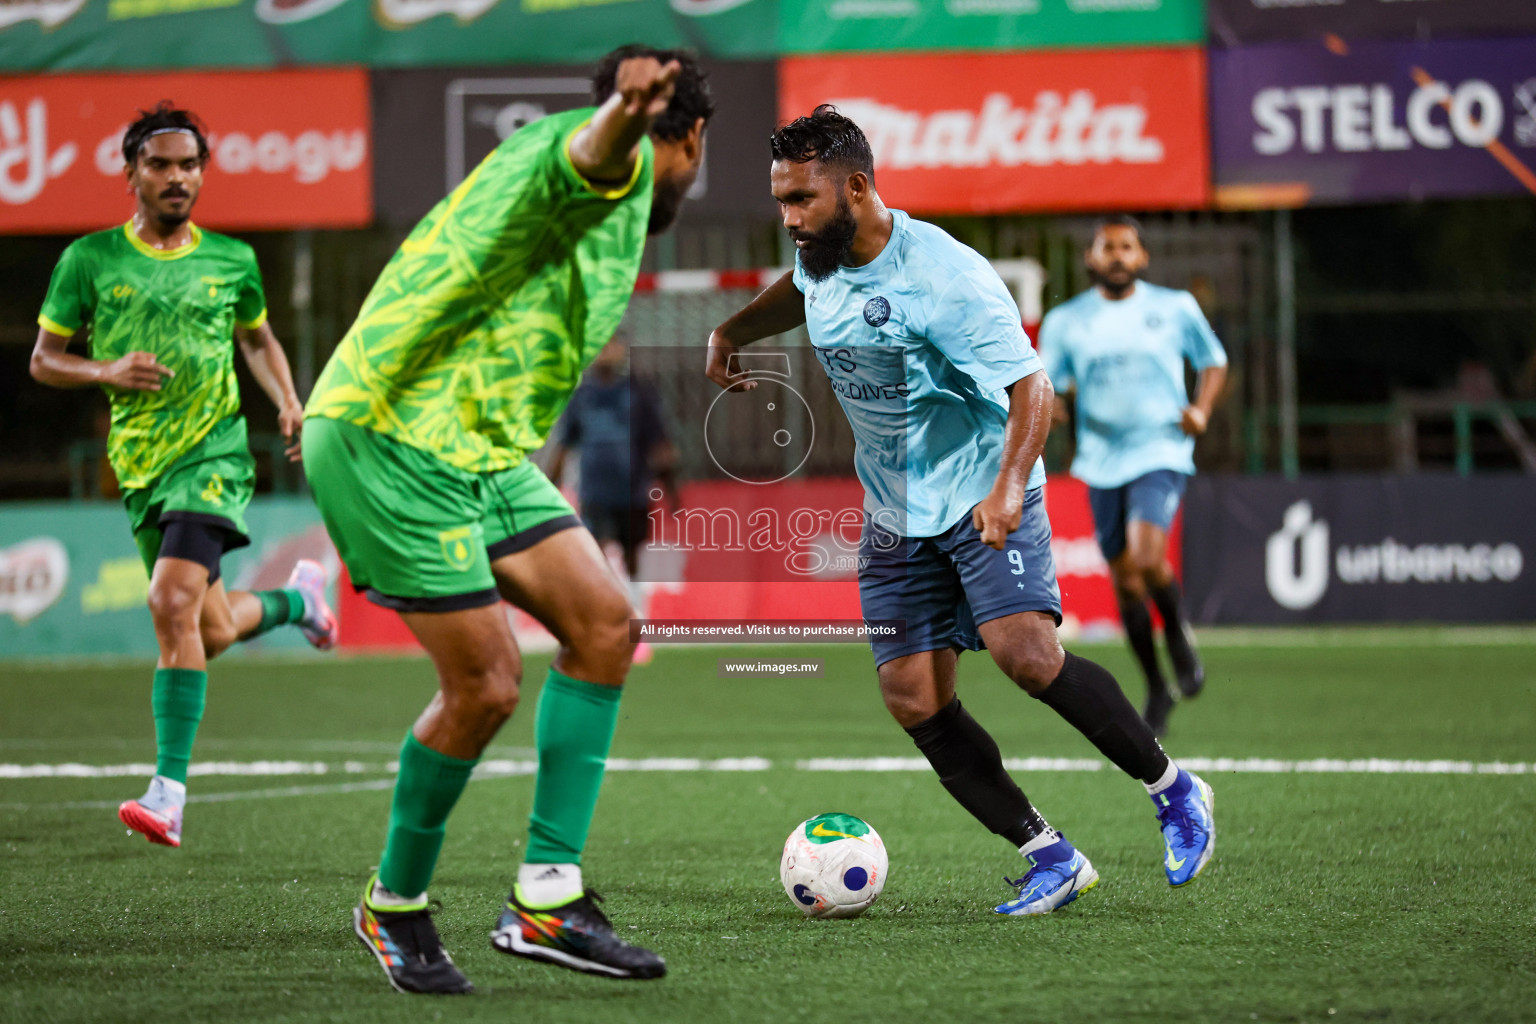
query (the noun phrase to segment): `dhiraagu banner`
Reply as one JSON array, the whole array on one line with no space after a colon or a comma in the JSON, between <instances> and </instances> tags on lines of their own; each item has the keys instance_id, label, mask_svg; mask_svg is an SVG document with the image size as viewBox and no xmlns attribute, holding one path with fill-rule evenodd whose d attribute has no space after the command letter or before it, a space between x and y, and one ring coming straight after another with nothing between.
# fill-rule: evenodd
<instances>
[{"instance_id":1,"label":"dhiraagu banner","mask_svg":"<svg viewBox=\"0 0 1536 1024\"><path fill-rule=\"evenodd\" d=\"M1067 48L1204 42L1205 0L781 0L781 50L787 54L913 50L1014 50L1044 48Z\"/></svg>"},{"instance_id":2,"label":"dhiraagu banner","mask_svg":"<svg viewBox=\"0 0 1536 1024\"><path fill-rule=\"evenodd\" d=\"M322 64L359 64L374 67L441 66L505 63L589 62L623 43L638 41L661 47L689 46L709 56L766 57L776 53L779 0L0 0L0 71L273 67ZM1188 0L1151 0L1156 4Z\"/></svg>"},{"instance_id":3,"label":"dhiraagu banner","mask_svg":"<svg viewBox=\"0 0 1536 1024\"><path fill-rule=\"evenodd\" d=\"M147 600L149 582L121 507L110 503L37 503L0 504L0 658L123 655L154 656L156 646ZM222 567L226 588L242 590L281 588L297 558L321 560L336 578L337 558L311 501L297 498L265 498L254 501L246 514L253 544L225 556ZM265 650L308 649L298 630L284 627L255 640L248 646Z\"/></svg>"}]
</instances>

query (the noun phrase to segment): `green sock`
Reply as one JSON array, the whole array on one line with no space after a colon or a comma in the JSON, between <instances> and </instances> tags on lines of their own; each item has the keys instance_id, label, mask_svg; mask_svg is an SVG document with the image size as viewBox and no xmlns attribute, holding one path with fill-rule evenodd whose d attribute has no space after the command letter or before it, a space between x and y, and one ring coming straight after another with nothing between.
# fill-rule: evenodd
<instances>
[{"instance_id":1,"label":"green sock","mask_svg":"<svg viewBox=\"0 0 1536 1024\"><path fill-rule=\"evenodd\" d=\"M382 885L397 895L409 897L425 892L432 877L444 837L446 820L468 781L477 761L454 758L430 749L409 733L402 746L386 847L380 865L378 876Z\"/></svg>"},{"instance_id":2,"label":"green sock","mask_svg":"<svg viewBox=\"0 0 1536 1024\"><path fill-rule=\"evenodd\" d=\"M207 681L207 671L161 667L154 672L152 696L152 710L155 721L157 746L157 774L185 784L194 739L205 708Z\"/></svg>"},{"instance_id":3,"label":"green sock","mask_svg":"<svg viewBox=\"0 0 1536 1024\"><path fill-rule=\"evenodd\" d=\"M535 738L539 762L525 861L529 863L560 863L579 864L604 777L606 760L617 722L621 688L578 681L551 669L539 699L536 715Z\"/></svg>"},{"instance_id":4,"label":"green sock","mask_svg":"<svg viewBox=\"0 0 1536 1024\"><path fill-rule=\"evenodd\" d=\"M284 589L252 592L253 596L260 602L262 610L261 618L255 630L246 640L263 634L281 625L299 621L303 616L305 608L302 593L296 589L286 588Z\"/></svg>"}]
</instances>

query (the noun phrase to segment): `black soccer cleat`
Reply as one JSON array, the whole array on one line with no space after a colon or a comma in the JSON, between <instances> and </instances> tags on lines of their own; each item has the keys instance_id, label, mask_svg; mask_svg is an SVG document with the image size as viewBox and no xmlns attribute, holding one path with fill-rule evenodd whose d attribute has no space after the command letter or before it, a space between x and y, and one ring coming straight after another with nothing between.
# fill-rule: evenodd
<instances>
[{"instance_id":1,"label":"black soccer cleat","mask_svg":"<svg viewBox=\"0 0 1536 1024\"><path fill-rule=\"evenodd\" d=\"M1164 637L1170 659L1174 668L1177 685L1183 697L1192 698L1200 694L1205 684L1205 669L1194 644L1192 633L1187 623L1180 622L1174 625L1165 624Z\"/></svg>"},{"instance_id":2,"label":"black soccer cleat","mask_svg":"<svg viewBox=\"0 0 1536 1024\"><path fill-rule=\"evenodd\" d=\"M653 979L665 976L665 961L652 951L626 943L615 935L610 922L597 905L603 898L591 890L558 907L536 910L522 905L515 886L491 935L492 946L498 951L587 973L618 979Z\"/></svg>"},{"instance_id":3,"label":"black soccer cleat","mask_svg":"<svg viewBox=\"0 0 1536 1024\"><path fill-rule=\"evenodd\" d=\"M1165 689L1149 690L1147 701L1143 713L1144 720L1158 739L1162 739L1166 735L1169 715L1176 702L1170 693Z\"/></svg>"},{"instance_id":4,"label":"black soccer cleat","mask_svg":"<svg viewBox=\"0 0 1536 1024\"><path fill-rule=\"evenodd\" d=\"M369 907L365 898L353 911L354 932L379 962L392 986L399 992L422 994L466 994L473 991L473 986L454 964L443 946L433 923L431 908L397 911L387 911Z\"/></svg>"}]
</instances>

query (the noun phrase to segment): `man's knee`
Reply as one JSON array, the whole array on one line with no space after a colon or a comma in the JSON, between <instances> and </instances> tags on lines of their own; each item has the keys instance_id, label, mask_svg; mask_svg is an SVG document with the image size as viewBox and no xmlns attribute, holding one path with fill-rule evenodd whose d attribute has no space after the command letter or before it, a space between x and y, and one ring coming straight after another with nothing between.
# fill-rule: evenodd
<instances>
[{"instance_id":1,"label":"man's knee","mask_svg":"<svg viewBox=\"0 0 1536 1024\"><path fill-rule=\"evenodd\" d=\"M211 659L222 653L236 642L238 635L233 623L210 624L205 622L201 626L201 636L206 658Z\"/></svg>"},{"instance_id":2,"label":"man's knee","mask_svg":"<svg viewBox=\"0 0 1536 1024\"><path fill-rule=\"evenodd\" d=\"M1060 672L1063 661L1063 653L1057 644L1035 644L1028 647L994 653L994 659L1005 674L1021 688L1031 695L1036 695L1045 690Z\"/></svg>"},{"instance_id":3,"label":"man's knee","mask_svg":"<svg viewBox=\"0 0 1536 1024\"><path fill-rule=\"evenodd\" d=\"M444 703L459 715L477 720L506 720L515 712L520 696L521 670L520 661L515 657L489 657L458 669L451 677L443 680Z\"/></svg>"},{"instance_id":4,"label":"man's knee","mask_svg":"<svg viewBox=\"0 0 1536 1024\"><path fill-rule=\"evenodd\" d=\"M158 580L151 583L148 596L148 606L157 628L178 632L198 630L198 618L202 596L196 588L177 583Z\"/></svg>"},{"instance_id":5,"label":"man's knee","mask_svg":"<svg viewBox=\"0 0 1536 1024\"><path fill-rule=\"evenodd\" d=\"M627 599L619 593L614 601L605 601L601 607L592 610L572 632L569 641L571 649L586 663L600 663L621 674L627 670L633 657L635 646L630 637L630 609Z\"/></svg>"}]
</instances>

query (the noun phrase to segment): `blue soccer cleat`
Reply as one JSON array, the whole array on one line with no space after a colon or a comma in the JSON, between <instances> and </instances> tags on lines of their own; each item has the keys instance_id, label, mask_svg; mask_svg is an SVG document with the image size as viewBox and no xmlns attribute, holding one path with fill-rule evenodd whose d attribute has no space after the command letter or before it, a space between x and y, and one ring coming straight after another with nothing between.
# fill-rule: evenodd
<instances>
[{"instance_id":1,"label":"blue soccer cleat","mask_svg":"<svg viewBox=\"0 0 1536 1024\"><path fill-rule=\"evenodd\" d=\"M1169 884L1176 887L1190 882L1202 871L1212 856L1215 841L1214 802L1212 788L1197 776L1180 769L1177 780L1166 790L1152 797L1156 809L1165 843L1164 865Z\"/></svg>"},{"instance_id":2,"label":"blue soccer cleat","mask_svg":"<svg viewBox=\"0 0 1536 1024\"><path fill-rule=\"evenodd\" d=\"M1019 879L1003 879L1010 885L1018 888L1018 897L994 908L997 913L1005 915L1035 915L1046 914L1070 903L1098 884L1099 876L1088 860L1062 836L1054 843L1027 856L1032 869Z\"/></svg>"}]
</instances>

